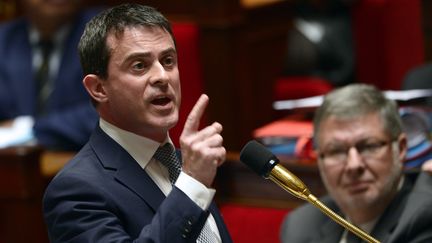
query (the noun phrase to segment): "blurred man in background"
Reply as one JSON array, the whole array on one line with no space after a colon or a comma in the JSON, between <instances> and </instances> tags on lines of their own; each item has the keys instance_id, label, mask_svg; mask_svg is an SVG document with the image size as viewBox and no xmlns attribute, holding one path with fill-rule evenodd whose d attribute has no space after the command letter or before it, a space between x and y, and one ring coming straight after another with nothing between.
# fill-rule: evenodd
<instances>
[{"instance_id":1,"label":"blurred man in background","mask_svg":"<svg viewBox=\"0 0 432 243\"><path fill-rule=\"evenodd\" d=\"M314 138L318 156L318 164L320 173L329 195L321 201L336 212L342 215L349 221L358 226L381 242L432 242L432 229L430 225L432 218L432 177L427 173L403 173L403 163L407 150L407 138L402 128L402 124L396 103L385 98L383 94L373 86L362 84L354 84L338 89L326 95L323 103L316 112L314 120ZM291 243L310 242L361 242L357 236L349 232L311 205L306 205L297 209L288 215L281 229L282 241Z\"/></svg>"},{"instance_id":2,"label":"blurred man in background","mask_svg":"<svg viewBox=\"0 0 432 243\"><path fill-rule=\"evenodd\" d=\"M0 144L4 146L33 141L50 149L77 150L86 142L97 121L97 114L92 106L88 95L83 87L81 81L83 76L78 57L77 45L86 23L92 16L96 14L97 10L82 10L83 1L79 0L49 1L45 0L20 0L19 3L23 13L22 17L0 24L0 92L0 120L3 129L8 128L16 133L11 136L12 140Z\"/></svg>"}]
</instances>

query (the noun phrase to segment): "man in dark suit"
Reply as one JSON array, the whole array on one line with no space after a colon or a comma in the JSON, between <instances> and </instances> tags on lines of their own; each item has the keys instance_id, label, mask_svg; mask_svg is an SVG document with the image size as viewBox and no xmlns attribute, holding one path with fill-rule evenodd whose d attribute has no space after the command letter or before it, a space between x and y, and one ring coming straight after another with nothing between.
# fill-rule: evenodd
<instances>
[{"instance_id":1,"label":"man in dark suit","mask_svg":"<svg viewBox=\"0 0 432 243\"><path fill-rule=\"evenodd\" d=\"M97 13L96 9L82 10L82 0L68 1L20 0L24 16L4 23L0 27L0 122L11 125L22 117L29 117L29 134L34 134L38 143L50 149L77 150L85 144L97 122L97 114L91 104L90 99L81 82L83 75L78 56L77 46L86 22Z\"/></svg>"},{"instance_id":2,"label":"man in dark suit","mask_svg":"<svg viewBox=\"0 0 432 243\"><path fill-rule=\"evenodd\" d=\"M222 125L216 122L199 130L199 122L209 101L206 95L201 96L188 116L180 139L182 164L176 159L168 131L177 123L181 96L176 46L169 21L153 8L136 4L123 4L107 10L91 20L85 30L79 45L80 56L85 75L83 82L100 115L100 121L89 141L74 158L56 176L47 187L44 198L44 213L51 242L232 242L227 229L216 207L212 201L215 191L211 187L217 168L225 159L226 152L222 144Z\"/></svg>"},{"instance_id":3,"label":"man in dark suit","mask_svg":"<svg viewBox=\"0 0 432 243\"><path fill-rule=\"evenodd\" d=\"M432 242L432 229L430 225L432 221L432 177L427 173L403 173L403 163L407 150L407 139L402 129L401 119L395 102L387 99L379 90L372 86L363 84L354 84L338 89L326 95L323 103L316 112L314 120L314 138L318 156L318 166L323 181L330 195L322 198L322 202L354 224L358 226L381 242ZM361 242L360 238L349 232L311 205L305 205L295 210L288 215L281 228L281 238L283 242L297 243L316 242Z\"/></svg>"}]
</instances>

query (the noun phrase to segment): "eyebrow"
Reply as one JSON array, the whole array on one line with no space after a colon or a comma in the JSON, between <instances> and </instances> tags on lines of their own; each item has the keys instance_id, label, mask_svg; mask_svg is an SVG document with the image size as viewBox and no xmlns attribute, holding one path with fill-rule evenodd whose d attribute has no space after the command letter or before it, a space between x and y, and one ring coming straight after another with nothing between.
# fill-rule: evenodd
<instances>
[{"instance_id":1,"label":"eyebrow","mask_svg":"<svg viewBox=\"0 0 432 243\"><path fill-rule=\"evenodd\" d=\"M130 61L131 60L135 59L139 57L142 58L146 58L152 56L152 53L150 52L136 52L131 54L127 56L126 57L123 62L124 63L126 63ZM162 56L166 56L164 55L170 54L172 53L177 54L177 52L175 48L171 47L167 49L162 51L160 54Z\"/></svg>"}]
</instances>

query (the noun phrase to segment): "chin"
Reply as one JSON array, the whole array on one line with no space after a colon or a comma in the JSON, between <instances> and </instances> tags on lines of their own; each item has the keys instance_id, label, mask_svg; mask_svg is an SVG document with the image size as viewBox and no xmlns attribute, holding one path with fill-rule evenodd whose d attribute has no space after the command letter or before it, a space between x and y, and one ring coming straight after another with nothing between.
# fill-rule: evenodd
<instances>
[{"instance_id":1,"label":"chin","mask_svg":"<svg viewBox=\"0 0 432 243\"><path fill-rule=\"evenodd\" d=\"M177 124L178 120L178 116L174 116L176 117L172 117L166 118L168 117L163 118L159 121L156 122L155 125L161 127L166 128L164 129L168 130L172 128Z\"/></svg>"},{"instance_id":2,"label":"chin","mask_svg":"<svg viewBox=\"0 0 432 243\"><path fill-rule=\"evenodd\" d=\"M353 195L345 195L341 201L343 201L343 204L355 209L356 208L368 208L376 206L377 203L380 203L380 197L372 192L366 192L361 194Z\"/></svg>"}]
</instances>

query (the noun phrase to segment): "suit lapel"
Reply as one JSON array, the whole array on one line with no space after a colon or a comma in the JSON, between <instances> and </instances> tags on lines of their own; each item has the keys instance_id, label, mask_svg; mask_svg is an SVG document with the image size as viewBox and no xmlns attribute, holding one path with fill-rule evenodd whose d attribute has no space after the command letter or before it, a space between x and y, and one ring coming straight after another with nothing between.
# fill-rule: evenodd
<instances>
[{"instance_id":1,"label":"suit lapel","mask_svg":"<svg viewBox=\"0 0 432 243\"><path fill-rule=\"evenodd\" d=\"M405 179L403 186L394 199L380 218L373 230L371 234L374 238L378 239L382 242L385 242L390 236L393 231L396 227L399 221L400 216L405 208L406 202L408 197L406 196L412 188L412 182L406 178Z\"/></svg>"},{"instance_id":2,"label":"suit lapel","mask_svg":"<svg viewBox=\"0 0 432 243\"><path fill-rule=\"evenodd\" d=\"M113 140L98 127L97 127L90 139L90 143L100 161L106 170L115 170L114 176L117 181L132 191L145 201L155 212L159 206L166 197L149 176L129 154L117 143Z\"/></svg>"}]
</instances>

